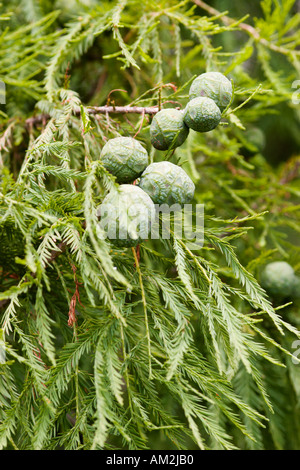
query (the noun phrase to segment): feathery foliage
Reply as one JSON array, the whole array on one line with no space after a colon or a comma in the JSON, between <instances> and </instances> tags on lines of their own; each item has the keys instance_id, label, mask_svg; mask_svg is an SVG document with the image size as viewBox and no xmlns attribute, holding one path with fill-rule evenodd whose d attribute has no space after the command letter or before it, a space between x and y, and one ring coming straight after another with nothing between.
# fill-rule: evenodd
<instances>
[{"instance_id":1,"label":"feathery foliage","mask_svg":"<svg viewBox=\"0 0 300 470\"><path fill-rule=\"evenodd\" d=\"M168 0L139 2L135 0L68 2L3 1L0 10L1 29L0 78L5 85L7 103L0 108L0 449L265 449L299 448L299 427L300 367L293 360L293 342L299 338L299 303L279 305L259 286L259 271L268 260L285 259L300 271L299 105L293 104L293 84L300 74L300 14L295 1L262 0L249 18L241 11L220 12L198 0ZM117 184L98 159L106 140L118 136L134 136L148 149L151 161L168 160L183 166L196 185L195 203L204 204L204 246L193 251L187 237L180 238L170 227L169 239L147 240L137 248L118 249L105 240L99 224L98 207L105 196ZM234 81L234 98L215 131L203 134L191 131L184 145L175 151L163 153L150 148L149 129L151 114L97 113L96 105L182 107L188 102L188 89L193 78L206 70L219 70Z\"/></svg>"}]
</instances>

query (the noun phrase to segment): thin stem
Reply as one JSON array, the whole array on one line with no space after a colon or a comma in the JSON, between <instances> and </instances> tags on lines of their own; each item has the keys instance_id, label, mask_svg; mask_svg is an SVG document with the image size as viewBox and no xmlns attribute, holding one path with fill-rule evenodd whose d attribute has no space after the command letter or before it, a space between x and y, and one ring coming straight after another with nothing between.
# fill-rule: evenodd
<instances>
[{"instance_id":1,"label":"thin stem","mask_svg":"<svg viewBox=\"0 0 300 470\"><path fill-rule=\"evenodd\" d=\"M129 377L128 371L127 356L125 345L124 327L122 323L120 321L120 328L122 347L122 352L125 369L124 372L125 379L127 391L129 408L130 410L131 416L133 416L133 410L131 393Z\"/></svg>"},{"instance_id":2,"label":"thin stem","mask_svg":"<svg viewBox=\"0 0 300 470\"><path fill-rule=\"evenodd\" d=\"M137 131L133 137L134 138L140 133L144 122L145 112L143 112L142 115L141 121L139 127Z\"/></svg>"},{"instance_id":3,"label":"thin stem","mask_svg":"<svg viewBox=\"0 0 300 470\"><path fill-rule=\"evenodd\" d=\"M177 240L183 247L191 257L194 261L198 267L202 272L206 279L209 284L211 284L212 281L211 280L208 276L205 269L204 268L198 260L196 256L190 251L186 245L181 239L177 239Z\"/></svg>"},{"instance_id":4,"label":"thin stem","mask_svg":"<svg viewBox=\"0 0 300 470\"><path fill-rule=\"evenodd\" d=\"M75 417L76 415L76 420L78 420L80 415L80 403L79 392L80 394L79 387L79 382L78 377L79 371L78 364L76 364L75 371L74 382L75 380L75 394L76 412ZM76 328L75 324L74 326L74 330Z\"/></svg>"},{"instance_id":5,"label":"thin stem","mask_svg":"<svg viewBox=\"0 0 300 470\"><path fill-rule=\"evenodd\" d=\"M149 374L149 378L152 378L152 374L151 355L151 343L149 327L147 311L147 306L145 294L140 266L139 261L136 250L133 246L132 251L134 256L135 262L135 266L137 270L139 277L139 281L141 290L142 300L144 312L145 324L147 340L148 350Z\"/></svg>"},{"instance_id":6,"label":"thin stem","mask_svg":"<svg viewBox=\"0 0 300 470\"><path fill-rule=\"evenodd\" d=\"M8 440L10 441L12 445L15 450L19 450L19 449L16 445L13 439L11 438Z\"/></svg>"},{"instance_id":7,"label":"thin stem","mask_svg":"<svg viewBox=\"0 0 300 470\"><path fill-rule=\"evenodd\" d=\"M236 111L244 106L261 90L262 86L260 83L259 85L247 99L231 111L230 112L229 114L232 114L236 112Z\"/></svg>"}]
</instances>

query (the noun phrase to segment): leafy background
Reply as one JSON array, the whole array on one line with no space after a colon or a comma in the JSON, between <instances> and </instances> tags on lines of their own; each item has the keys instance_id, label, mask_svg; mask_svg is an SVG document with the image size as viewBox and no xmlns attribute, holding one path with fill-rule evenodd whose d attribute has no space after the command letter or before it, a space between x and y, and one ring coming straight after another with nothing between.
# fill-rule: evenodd
<instances>
[{"instance_id":1,"label":"leafy background","mask_svg":"<svg viewBox=\"0 0 300 470\"><path fill-rule=\"evenodd\" d=\"M1 344L5 346L7 360L0 364L0 447L7 449L145 449L299 449L300 368L291 359L294 341L299 337L299 303L268 298L259 284L259 273L267 261L286 260L300 273L299 231L299 130L300 104L293 103L293 82L299 78L299 3L292 0L264 0L260 2L232 2L220 0L206 4L201 1L92 1L4 1L1 6L1 31L0 76L6 87L6 105L1 105L0 256L1 276L0 309ZM195 202L205 204L205 241L203 249L193 253L184 239L149 241L140 245L140 260L136 250L119 250L102 240L97 217L97 206L116 183L99 162L100 151L107 139L120 135L136 136L147 149L152 162L169 158L184 168L196 184ZM204 135L191 132L185 144L172 155L156 151L149 145L150 116L100 114L92 107L104 105L185 106L191 79L206 70L219 70L234 81L235 98L218 129Z\"/></svg>"}]
</instances>

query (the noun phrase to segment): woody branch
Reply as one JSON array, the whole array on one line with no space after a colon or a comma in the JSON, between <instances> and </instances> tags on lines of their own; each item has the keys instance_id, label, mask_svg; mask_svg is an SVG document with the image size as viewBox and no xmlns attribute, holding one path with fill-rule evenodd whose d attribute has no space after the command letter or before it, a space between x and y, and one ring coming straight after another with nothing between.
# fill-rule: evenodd
<instances>
[{"instance_id":1,"label":"woody branch","mask_svg":"<svg viewBox=\"0 0 300 470\"><path fill-rule=\"evenodd\" d=\"M156 114L159 110L159 106L151 106L147 107L135 106L118 106L108 105L110 106L104 105L106 106L92 107L88 107L88 113L92 115L103 114L133 114L152 115ZM46 114L40 114L35 116L31 117L26 120L26 125L31 126L49 119L51 117ZM80 109L76 113L78 116L80 113Z\"/></svg>"}]
</instances>

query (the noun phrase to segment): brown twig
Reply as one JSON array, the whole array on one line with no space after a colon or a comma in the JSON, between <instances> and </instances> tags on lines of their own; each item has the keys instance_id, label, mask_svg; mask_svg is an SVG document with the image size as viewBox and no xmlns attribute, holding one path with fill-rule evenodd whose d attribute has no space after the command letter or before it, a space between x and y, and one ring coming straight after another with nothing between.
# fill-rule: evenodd
<instances>
[{"instance_id":1,"label":"brown twig","mask_svg":"<svg viewBox=\"0 0 300 470\"><path fill-rule=\"evenodd\" d=\"M136 257L138 264L140 261L140 244L138 244L135 249ZM135 261L134 265L135 269L137 267L137 263Z\"/></svg>"},{"instance_id":2,"label":"brown twig","mask_svg":"<svg viewBox=\"0 0 300 470\"><path fill-rule=\"evenodd\" d=\"M77 301L83 306L80 300L79 288L80 284L76 276L76 269L75 265L72 265L72 269L74 274L75 287L75 291L70 302L69 312L68 317L68 326L72 327L76 324L77 320L76 315L76 307Z\"/></svg>"},{"instance_id":3,"label":"brown twig","mask_svg":"<svg viewBox=\"0 0 300 470\"><path fill-rule=\"evenodd\" d=\"M133 114L152 115L156 114L160 109L156 106L143 107L139 106L114 106L110 105L108 106L104 106L94 107L88 107L88 113L92 115L103 114L107 115L108 114ZM50 117L50 115L44 114L41 114L28 118L25 122L28 127L44 122L45 118L47 121ZM79 108L76 112L76 116L80 114Z\"/></svg>"},{"instance_id":4,"label":"brown twig","mask_svg":"<svg viewBox=\"0 0 300 470\"><path fill-rule=\"evenodd\" d=\"M273 44L264 38L260 36L259 32L252 26L246 23L241 22L238 25L239 28L244 31L248 34L256 41L260 43L266 47L276 52L283 54L290 54L291 52L290 50L280 46ZM203 1L201 0L192 0L195 4L207 12L212 16L218 16L225 25L229 26L238 22L235 20L223 14Z\"/></svg>"},{"instance_id":5,"label":"brown twig","mask_svg":"<svg viewBox=\"0 0 300 470\"><path fill-rule=\"evenodd\" d=\"M156 114L159 110L157 106L142 107L138 106L101 106L99 107L94 107L88 108L88 112L91 114L104 114L108 112L109 113L124 114L128 114L132 113L135 114L147 114L152 115Z\"/></svg>"}]
</instances>

